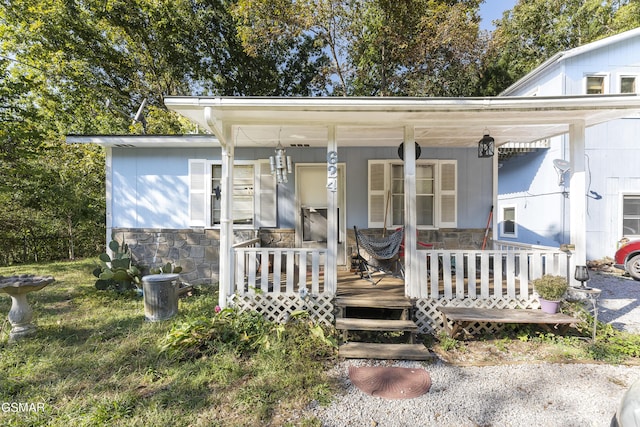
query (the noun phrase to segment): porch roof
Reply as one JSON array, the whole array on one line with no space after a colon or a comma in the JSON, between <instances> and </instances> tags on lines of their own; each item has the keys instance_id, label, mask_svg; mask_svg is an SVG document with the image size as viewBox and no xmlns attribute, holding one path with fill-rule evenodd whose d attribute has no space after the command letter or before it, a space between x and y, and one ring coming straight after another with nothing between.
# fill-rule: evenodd
<instances>
[{"instance_id":1,"label":"porch roof","mask_svg":"<svg viewBox=\"0 0 640 427\"><path fill-rule=\"evenodd\" d=\"M571 124L582 123L587 127L611 120L631 116L640 118L640 95L604 95L537 97L437 98L378 97L364 98L342 97L288 98L262 97L189 97L171 96L164 99L166 106L213 132L223 144L233 143L237 147L272 147L279 141L285 146L327 146L327 126L335 125L338 144L342 146L397 146L403 139L403 126L414 126L416 140L422 147L475 147L486 128L495 140L497 146L510 142L531 142L567 133ZM224 128L232 129L233 141L225 141Z\"/></svg>"}]
</instances>

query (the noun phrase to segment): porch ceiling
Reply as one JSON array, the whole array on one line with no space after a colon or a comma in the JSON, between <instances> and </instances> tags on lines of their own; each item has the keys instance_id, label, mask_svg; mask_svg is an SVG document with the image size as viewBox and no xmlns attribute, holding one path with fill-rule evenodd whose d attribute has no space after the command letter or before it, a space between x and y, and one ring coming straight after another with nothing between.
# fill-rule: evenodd
<instances>
[{"instance_id":1,"label":"porch ceiling","mask_svg":"<svg viewBox=\"0 0 640 427\"><path fill-rule=\"evenodd\" d=\"M640 118L640 97L636 95L597 95L597 96L458 98L280 98L224 97L168 97L164 100L166 106L210 130L225 144L223 130L229 126L233 131L233 145L241 147L274 146L279 140L285 146L327 146L327 126L335 124L338 146L396 146L403 141L403 126L414 126L416 140L422 147L475 147L486 128L499 145L509 142L530 142L566 133L572 123L584 122L587 127L611 120L629 116Z\"/></svg>"}]
</instances>

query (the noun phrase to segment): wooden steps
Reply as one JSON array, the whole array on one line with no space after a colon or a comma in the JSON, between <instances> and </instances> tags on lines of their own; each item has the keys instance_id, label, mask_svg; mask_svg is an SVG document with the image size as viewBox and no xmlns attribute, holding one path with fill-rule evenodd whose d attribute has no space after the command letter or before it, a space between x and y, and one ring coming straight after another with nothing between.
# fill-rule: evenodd
<instances>
[{"instance_id":1,"label":"wooden steps","mask_svg":"<svg viewBox=\"0 0 640 427\"><path fill-rule=\"evenodd\" d=\"M336 329L341 330L381 331L412 332L417 333L418 329L416 324L412 321L408 320L367 319L354 318L338 318L336 321Z\"/></svg>"},{"instance_id":2,"label":"wooden steps","mask_svg":"<svg viewBox=\"0 0 640 427\"><path fill-rule=\"evenodd\" d=\"M425 346L421 344L388 344L372 343L350 342L340 346L339 353L340 357L348 358L404 360L429 360L434 357Z\"/></svg>"},{"instance_id":3,"label":"wooden steps","mask_svg":"<svg viewBox=\"0 0 640 427\"><path fill-rule=\"evenodd\" d=\"M338 307L349 307L372 308L404 309L408 310L412 308L413 306L412 302L408 299L403 297L383 298L367 296L360 297L358 296L351 296L349 297L336 297L335 304Z\"/></svg>"},{"instance_id":4,"label":"wooden steps","mask_svg":"<svg viewBox=\"0 0 640 427\"><path fill-rule=\"evenodd\" d=\"M369 295L336 297L335 303L338 313L335 323L336 329L343 331L343 343L339 348L339 356L346 358L383 359L410 360L430 360L433 356L424 345L415 343L415 337L418 331L418 327L412 319L413 302L407 298L403 297L382 298ZM376 339L376 335L381 335L385 333L401 333L409 336L406 343L386 343L349 341L349 331L366 331L371 333L366 335L378 342L384 339Z\"/></svg>"}]
</instances>

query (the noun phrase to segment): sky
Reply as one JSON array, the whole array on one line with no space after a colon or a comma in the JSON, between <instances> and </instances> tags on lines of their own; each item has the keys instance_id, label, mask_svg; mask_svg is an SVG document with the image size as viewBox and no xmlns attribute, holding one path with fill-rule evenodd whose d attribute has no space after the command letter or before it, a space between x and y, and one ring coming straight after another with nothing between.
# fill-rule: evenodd
<instances>
[{"instance_id":1,"label":"sky","mask_svg":"<svg viewBox=\"0 0 640 427\"><path fill-rule=\"evenodd\" d=\"M518 0L485 0L480 6L480 14L482 20L480 26L482 30L493 30L494 28L491 21L502 18L502 13L506 10L512 9Z\"/></svg>"}]
</instances>

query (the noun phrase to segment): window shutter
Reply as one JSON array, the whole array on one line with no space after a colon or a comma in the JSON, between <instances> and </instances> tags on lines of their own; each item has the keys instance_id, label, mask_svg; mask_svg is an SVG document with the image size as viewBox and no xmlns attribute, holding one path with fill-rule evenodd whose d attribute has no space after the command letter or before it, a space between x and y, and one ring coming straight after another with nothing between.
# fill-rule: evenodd
<instances>
[{"instance_id":1,"label":"window shutter","mask_svg":"<svg viewBox=\"0 0 640 427\"><path fill-rule=\"evenodd\" d=\"M264 160L257 163L256 168L257 193L258 197L254 197L256 224L257 227L277 227L277 189L275 177L271 173L269 161Z\"/></svg>"},{"instance_id":2,"label":"window shutter","mask_svg":"<svg viewBox=\"0 0 640 427\"><path fill-rule=\"evenodd\" d=\"M384 226L384 222L387 193L387 166L385 161L369 161L368 192L369 205L368 208L368 228L380 228Z\"/></svg>"},{"instance_id":3,"label":"window shutter","mask_svg":"<svg viewBox=\"0 0 640 427\"><path fill-rule=\"evenodd\" d=\"M440 201L439 205L440 221L439 227L443 228L452 228L457 227L457 174L456 161L440 161L440 176L439 183Z\"/></svg>"},{"instance_id":4,"label":"window shutter","mask_svg":"<svg viewBox=\"0 0 640 427\"><path fill-rule=\"evenodd\" d=\"M207 190L207 181L206 160L192 159L189 162L189 225L195 227L206 227Z\"/></svg>"}]
</instances>

